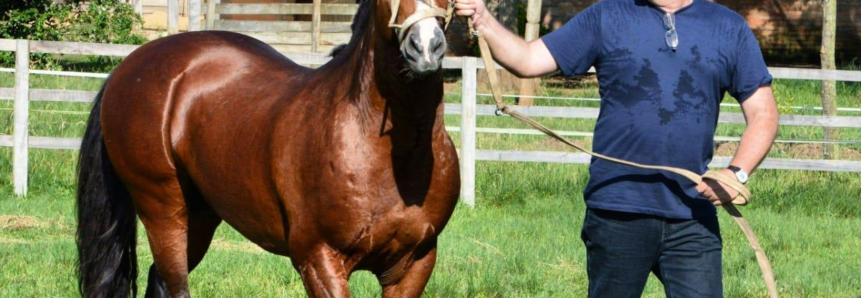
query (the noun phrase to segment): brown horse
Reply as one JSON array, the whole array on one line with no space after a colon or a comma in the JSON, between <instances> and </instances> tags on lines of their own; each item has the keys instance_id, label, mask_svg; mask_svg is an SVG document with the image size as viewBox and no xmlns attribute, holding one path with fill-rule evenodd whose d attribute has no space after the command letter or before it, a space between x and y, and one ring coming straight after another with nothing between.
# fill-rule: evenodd
<instances>
[{"instance_id":1,"label":"brown horse","mask_svg":"<svg viewBox=\"0 0 861 298\"><path fill-rule=\"evenodd\" d=\"M393 10L390 0L366 0L356 14L352 41L319 70L300 67L257 39L228 32L193 32L152 41L130 54L105 83L93 107L80 153L78 196L79 287L84 297L135 296L137 269L135 246L136 214L144 224L155 263L149 270L146 297L189 297L188 275L204 257L217 226L223 221L267 251L290 257L311 297L349 297L348 278L355 270L369 270L378 277L385 297L419 297L426 285L436 261L437 239L452 214L459 192L459 172L456 151L444 127L441 63L445 42L438 13L412 22L409 16L449 4L444 0L433 3L406 0ZM395 22L407 22L402 43L388 21L394 10Z\"/></svg>"}]
</instances>

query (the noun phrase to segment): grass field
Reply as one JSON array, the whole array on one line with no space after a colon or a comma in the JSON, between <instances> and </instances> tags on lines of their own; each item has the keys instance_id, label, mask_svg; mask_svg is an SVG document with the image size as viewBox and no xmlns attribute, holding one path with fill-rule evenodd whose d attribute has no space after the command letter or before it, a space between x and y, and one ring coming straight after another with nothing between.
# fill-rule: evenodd
<instances>
[{"instance_id":1,"label":"grass field","mask_svg":"<svg viewBox=\"0 0 861 298\"><path fill-rule=\"evenodd\" d=\"M585 166L575 165L479 162L477 169L477 208L459 206L440 241L440 257L425 296L429 297L583 297L586 289L585 254L579 235L584 208L581 195L589 174ZM758 235L773 264L782 297L861 297L861 174L762 170L753 177L751 189L755 195L752 205L742 208ZM74 190L76 151L30 149L30 196L22 198L11 195L11 148L0 149L0 297L75 297ZM210 253L191 275L192 294L201 297L304 297L303 285L287 259L262 252L229 227L221 225ZM765 297L765 291L754 256L743 236L728 216L720 213L724 243L725 294L729 297ZM31 136L80 137L88 109L87 104L32 103ZM509 150L563 150L543 137L481 134L478 140L479 148ZM818 82L779 81L775 83L783 105L818 106ZM97 90L101 80L32 76L32 88ZM380 290L371 274L361 272L352 276L351 287L355 297L378 297ZM840 107L861 107L861 84L840 84ZM592 131L594 120L540 119L558 130ZM546 95L597 96L593 85L587 84L545 89ZM821 139L820 129L783 127L780 139ZM12 133L11 101L0 101L0 136ZM140 268L147 268L152 261L142 228L138 233ZM479 117L479 127L523 127L505 118ZM772 157L816 158L787 146L773 151ZM652 278L646 287L646 297L663 297L661 284ZM744 127L722 124L717 135L738 136ZM537 105L595 105L587 102L538 100ZM841 129L842 140L861 140L861 131ZM11 77L0 73L0 87L11 87ZM844 146L850 158L861 149L857 144ZM447 126L458 126L458 117L447 117ZM795 110L799 114L816 114L811 110ZM459 101L455 95L446 100ZM142 277L138 284L146 286Z\"/></svg>"}]
</instances>

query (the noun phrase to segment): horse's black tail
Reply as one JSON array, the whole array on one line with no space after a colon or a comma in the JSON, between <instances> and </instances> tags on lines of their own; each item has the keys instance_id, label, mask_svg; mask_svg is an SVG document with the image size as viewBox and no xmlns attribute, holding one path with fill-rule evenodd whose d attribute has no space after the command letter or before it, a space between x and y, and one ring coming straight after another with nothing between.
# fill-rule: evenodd
<instances>
[{"instance_id":1,"label":"horse's black tail","mask_svg":"<svg viewBox=\"0 0 861 298\"><path fill-rule=\"evenodd\" d=\"M136 216L130 196L115 172L104 147L100 115L102 97L105 89L104 85L96 98L89 118L80 151L78 167L77 206L77 218L78 222L76 239L79 259L78 268L78 276L79 290L83 297L119 297L136 296L137 289L136 282L138 271L136 251Z\"/></svg>"}]
</instances>

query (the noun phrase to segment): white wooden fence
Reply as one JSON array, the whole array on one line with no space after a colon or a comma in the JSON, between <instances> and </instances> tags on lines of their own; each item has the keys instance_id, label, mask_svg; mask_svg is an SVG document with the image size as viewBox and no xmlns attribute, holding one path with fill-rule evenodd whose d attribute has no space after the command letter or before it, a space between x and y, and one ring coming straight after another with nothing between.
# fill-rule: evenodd
<instances>
[{"instance_id":1,"label":"white wooden fence","mask_svg":"<svg viewBox=\"0 0 861 298\"><path fill-rule=\"evenodd\" d=\"M188 31L197 31L201 29L235 31L255 37L271 45L282 52L327 52L337 45L348 42L351 35L350 20L359 7L356 3L322 3L324 0L315 0L311 3L221 3L221 0L164 0L167 10L167 34L178 34L182 6L187 3ZM222 15L273 15L290 16L303 19L289 21L267 20L232 20L222 19ZM131 0L137 12L142 13L141 0ZM343 2L343 0L326 0L328 1Z\"/></svg>"},{"instance_id":2,"label":"white wooden fence","mask_svg":"<svg viewBox=\"0 0 861 298\"><path fill-rule=\"evenodd\" d=\"M218 0L207 0L206 7L201 7L200 0L191 0L189 14L189 20L199 20L199 12L204 12L207 30L222 30L238 32L252 36L271 45L281 52L327 52L339 44L347 43L351 36L350 21L324 21L324 16L338 16L349 19L355 14L358 8L358 4L331 3L322 4L322 0L315 0L311 3L223 4ZM310 16L310 21L295 20L291 21L261 21L239 20L222 20L220 15L279 15ZM190 31L201 29L190 25ZM178 13L168 12L169 16L174 16ZM179 0L169 0L174 2Z\"/></svg>"},{"instance_id":3,"label":"white wooden fence","mask_svg":"<svg viewBox=\"0 0 861 298\"><path fill-rule=\"evenodd\" d=\"M36 74L105 78L107 74L102 74L33 70L29 70L29 53L40 53L113 56L123 57L135 50L138 46L103 44L15 40L0 39L0 51L16 51L16 69L0 69L0 71L15 72L15 88L0 88L0 100L14 99L14 127L12 136L0 136L0 146L13 147L13 181L16 194L25 195L27 191L28 161L28 148L53 149L78 149L81 139L44 137L32 137L28 135L29 101L91 102L97 92L65 90L30 89L29 74ZM448 128L460 132L461 143L460 154L462 182L461 198L469 205L474 205L475 179L475 165L477 160L490 161L573 163L584 164L589 162L589 157L582 153L518 151L476 150L476 133L496 133L535 134L530 130L476 128L476 116L494 116L495 105L477 105L477 71L484 68L482 60L471 57L448 57L442 62L445 69L462 69L462 104L445 104L445 114L461 114L461 126ZM861 172L861 161L783 159L769 158L764 161L760 167L769 169ZM806 69L769 68L774 78L820 80L826 79L833 80L861 82L861 72ZM861 128L861 117L781 115L780 125L795 126ZM596 119L598 114L598 108L529 106L515 108L527 115L535 117L579 118ZM323 65L330 59L322 54L308 53L284 53L287 57L302 65ZM743 115L738 113L721 113L719 123L744 123ZM711 166L718 167L726 166L730 160L726 157L715 157ZM592 134L581 132L566 132L570 135L590 136Z\"/></svg>"}]
</instances>

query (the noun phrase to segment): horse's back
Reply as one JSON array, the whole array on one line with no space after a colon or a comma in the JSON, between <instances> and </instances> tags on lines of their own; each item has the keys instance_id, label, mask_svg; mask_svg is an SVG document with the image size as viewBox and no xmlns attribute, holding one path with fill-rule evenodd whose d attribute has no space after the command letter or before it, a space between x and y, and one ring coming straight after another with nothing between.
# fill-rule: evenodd
<instances>
[{"instance_id":1,"label":"horse's back","mask_svg":"<svg viewBox=\"0 0 861 298\"><path fill-rule=\"evenodd\" d=\"M105 87L102 111L103 133L107 143L118 143L107 147L124 148L115 154L133 154L137 157L118 161L121 168L126 161L132 167L140 169L150 168L153 175L174 175L175 170L154 165L154 161L170 159L172 147L183 141L189 130L212 121L219 121L223 125L232 119L238 121L250 121L247 110L262 105L258 102L252 105L251 101L267 100L271 103L283 89L283 82L288 82L294 77L299 77L308 70L286 59L269 46L253 38L235 33L213 31L186 33L156 40L141 47L126 58L112 74ZM196 121L193 126L187 121Z\"/></svg>"}]
</instances>

